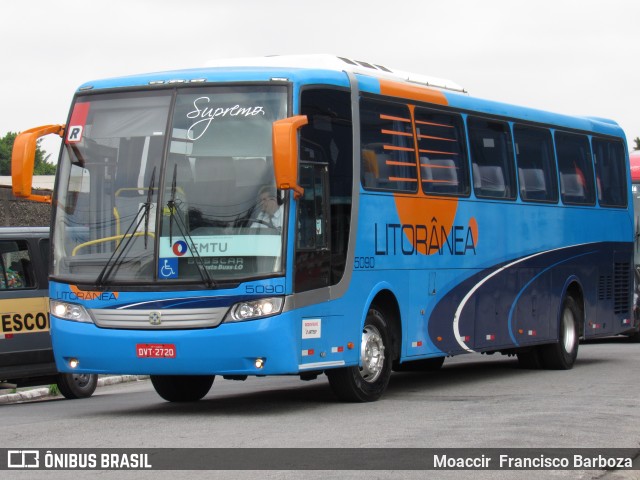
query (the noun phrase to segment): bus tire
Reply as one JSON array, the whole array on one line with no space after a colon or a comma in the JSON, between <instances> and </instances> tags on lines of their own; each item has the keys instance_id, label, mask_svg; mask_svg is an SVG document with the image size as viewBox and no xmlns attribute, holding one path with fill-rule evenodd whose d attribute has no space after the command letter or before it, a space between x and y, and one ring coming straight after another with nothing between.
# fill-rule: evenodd
<instances>
[{"instance_id":1,"label":"bus tire","mask_svg":"<svg viewBox=\"0 0 640 480\"><path fill-rule=\"evenodd\" d=\"M440 370L445 361L445 357L444 356L440 357L437 357L400 363L394 363L393 370L397 372L431 372Z\"/></svg>"},{"instance_id":2,"label":"bus tire","mask_svg":"<svg viewBox=\"0 0 640 480\"><path fill-rule=\"evenodd\" d=\"M170 402L188 402L197 401L204 397L210 390L214 380L215 376L187 375L151 375L150 378L153 386L160 397Z\"/></svg>"},{"instance_id":3,"label":"bus tire","mask_svg":"<svg viewBox=\"0 0 640 480\"><path fill-rule=\"evenodd\" d=\"M387 387L391 375L392 359L391 339L387 323L381 312L372 306L368 312L362 332L360 351L360 362L362 366L356 366L330 370L326 372L331 387L337 397L342 401L355 402L370 402L379 399Z\"/></svg>"},{"instance_id":4,"label":"bus tire","mask_svg":"<svg viewBox=\"0 0 640 480\"><path fill-rule=\"evenodd\" d=\"M77 374L59 373L57 379L57 385L60 392L65 398L70 399L89 398L95 391L97 386L98 376L96 375L84 374Z\"/></svg>"},{"instance_id":5,"label":"bus tire","mask_svg":"<svg viewBox=\"0 0 640 480\"><path fill-rule=\"evenodd\" d=\"M572 368L577 357L579 344L579 335L578 326L583 317L582 312L574 298L567 295L563 301L559 324L559 339L557 343L541 346L541 360L544 367L548 369L559 370L567 370Z\"/></svg>"}]
</instances>

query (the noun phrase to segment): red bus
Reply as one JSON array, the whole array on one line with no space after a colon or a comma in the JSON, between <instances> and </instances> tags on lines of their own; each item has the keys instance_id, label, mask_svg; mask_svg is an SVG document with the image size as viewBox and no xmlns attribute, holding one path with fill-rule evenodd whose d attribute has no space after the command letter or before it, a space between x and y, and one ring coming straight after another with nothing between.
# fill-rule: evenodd
<instances>
[{"instance_id":1,"label":"red bus","mask_svg":"<svg viewBox=\"0 0 640 480\"><path fill-rule=\"evenodd\" d=\"M640 149L630 153L630 165L632 181L633 203L635 215L635 251L634 249L635 280L636 288L634 294L634 315L640 315L640 300L639 296L640 280ZM640 341L640 331L636 331L631 337L637 341Z\"/></svg>"},{"instance_id":2,"label":"red bus","mask_svg":"<svg viewBox=\"0 0 640 480\"><path fill-rule=\"evenodd\" d=\"M631 170L632 182L635 186L636 185L640 184L640 150L637 150L630 153L630 166Z\"/></svg>"}]
</instances>

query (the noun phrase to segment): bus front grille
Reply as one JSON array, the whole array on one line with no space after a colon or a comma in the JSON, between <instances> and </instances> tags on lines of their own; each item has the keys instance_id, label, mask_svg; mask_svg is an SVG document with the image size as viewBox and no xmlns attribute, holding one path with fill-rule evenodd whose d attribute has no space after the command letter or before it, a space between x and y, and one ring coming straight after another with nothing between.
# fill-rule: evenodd
<instances>
[{"instance_id":1,"label":"bus front grille","mask_svg":"<svg viewBox=\"0 0 640 480\"><path fill-rule=\"evenodd\" d=\"M170 309L148 310L118 309L92 309L90 313L96 325L102 328L135 329L188 329L211 328L218 326L222 321L228 310L228 307L219 307L215 308L191 309Z\"/></svg>"}]
</instances>

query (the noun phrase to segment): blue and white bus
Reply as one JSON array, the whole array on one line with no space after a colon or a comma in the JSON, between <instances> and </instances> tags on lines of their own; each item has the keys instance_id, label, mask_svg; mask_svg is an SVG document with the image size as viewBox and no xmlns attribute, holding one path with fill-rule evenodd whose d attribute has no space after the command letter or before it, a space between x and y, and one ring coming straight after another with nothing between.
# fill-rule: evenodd
<instances>
[{"instance_id":1,"label":"blue and white bus","mask_svg":"<svg viewBox=\"0 0 640 480\"><path fill-rule=\"evenodd\" d=\"M77 90L66 125L31 129L16 140L13 159L15 194L30 197L30 163L38 136L53 132L64 137L52 205L51 332L58 369L64 372L149 374L157 393L168 401L194 401L209 393L215 375L233 380L259 375L296 375L309 380L325 373L338 398L349 401L374 401L385 391L392 371L438 369L447 356L476 352L515 355L525 368L571 369L576 359L580 339L615 334L632 328L633 220L628 155L624 134L615 122L596 118L577 118L474 98L452 83L345 58L296 56L221 63L209 67L87 82Z\"/></svg>"}]
</instances>

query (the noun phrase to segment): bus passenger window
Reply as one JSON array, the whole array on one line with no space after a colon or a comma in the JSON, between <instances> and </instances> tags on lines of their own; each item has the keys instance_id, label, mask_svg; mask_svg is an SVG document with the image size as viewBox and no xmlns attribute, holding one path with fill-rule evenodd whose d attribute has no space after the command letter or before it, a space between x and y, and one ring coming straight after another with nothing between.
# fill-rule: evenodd
<instances>
[{"instance_id":1,"label":"bus passenger window","mask_svg":"<svg viewBox=\"0 0 640 480\"><path fill-rule=\"evenodd\" d=\"M564 204L574 204L595 205L593 170L588 138L586 136L561 132L556 132L555 137L556 147L560 177L561 198Z\"/></svg>"},{"instance_id":2,"label":"bus passenger window","mask_svg":"<svg viewBox=\"0 0 640 480\"><path fill-rule=\"evenodd\" d=\"M362 182L366 189L416 192L418 179L411 119L407 106L390 103L373 101L365 99L361 104Z\"/></svg>"},{"instance_id":3,"label":"bus passenger window","mask_svg":"<svg viewBox=\"0 0 640 480\"><path fill-rule=\"evenodd\" d=\"M469 195L469 185L464 130L461 116L438 112L422 108L416 108L415 115L415 123L418 142L422 188L424 193L464 196Z\"/></svg>"},{"instance_id":4,"label":"bus passenger window","mask_svg":"<svg viewBox=\"0 0 640 480\"><path fill-rule=\"evenodd\" d=\"M469 117L468 124L473 175L474 192L478 198L515 199L515 192L514 163L511 139L508 124L501 122Z\"/></svg>"},{"instance_id":5,"label":"bus passenger window","mask_svg":"<svg viewBox=\"0 0 640 480\"><path fill-rule=\"evenodd\" d=\"M594 138L592 141L596 167L597 189L599 205L610 207L627 207L627 189L626 170L623 145L620 141L616 141Z\"/></svg>"},{"instance_id":6,"label":"bus passenger window","mask_svg":"<svg viewBox=\"0 0 640 480\"><path fill-rule=\"evenodd\" d=\"M548 129L538 128L520 125L514 125L514 135L520 193L522 200L528 202L558 202L557 178L551 133Z\"/></svg>"}]
</instances>

